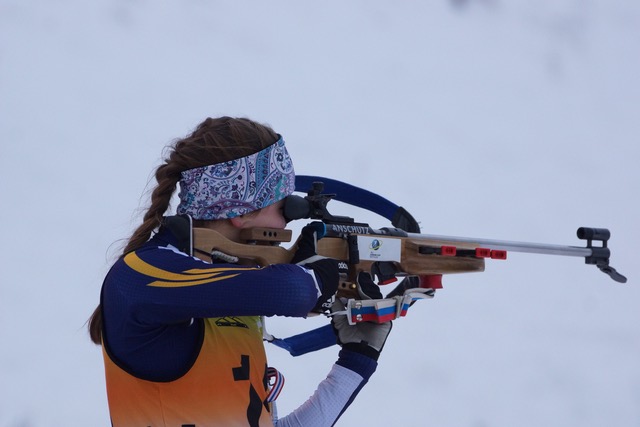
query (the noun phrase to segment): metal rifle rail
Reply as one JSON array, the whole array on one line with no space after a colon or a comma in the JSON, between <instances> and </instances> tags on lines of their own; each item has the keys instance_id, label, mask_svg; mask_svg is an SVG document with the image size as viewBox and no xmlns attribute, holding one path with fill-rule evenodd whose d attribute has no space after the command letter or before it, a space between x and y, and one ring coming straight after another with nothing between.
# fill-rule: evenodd
<instances>
[{"instance_id":1,"label":"metal rifle rail","mask_svg":"<svg viewBox=\"0 0 640 427\"><path fill-rule=\"evenodd\" d=\"M498 250L528 253L582 257L587 257L591 256L593 251L589 248L557 245L549 244L532 243L489 239L477 239L473 238L426 234L408 233L408 237L417 238L424 238L432 240L465 243L474 243L484 248Z\"/></svg>"},{"instance_id":2,"label":"metal rifle rail","mask_svg":"<svg viewBox=\"0 0 640 427\"><path fill-rule=\"evenodd\" d=\"M608 275L615 281L621 283L627 283L627 278L619 273L609 265L610 250L607 247L607 242L610 236L610 230L599 228L580 227L577 231L578 239L587 240L587 247L566 246L561 245L499 240L425 234L407 233L409 237L464 243L473 243L488 249L527 253L581 257L585 257L585 263L595 265L603 272ZM602 246L593 246L593 241L597 241L601 242Z\"/></svg>"}]
</instances>

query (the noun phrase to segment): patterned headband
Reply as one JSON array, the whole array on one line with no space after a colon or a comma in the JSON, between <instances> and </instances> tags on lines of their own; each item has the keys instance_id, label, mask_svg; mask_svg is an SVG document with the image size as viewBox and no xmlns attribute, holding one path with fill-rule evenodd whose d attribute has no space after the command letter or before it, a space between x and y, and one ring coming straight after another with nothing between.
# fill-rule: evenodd
<instances>
[{"instance_id":1,"label":"patterned headband","mask_svg":"<svg viewBox=\"0 0 640 427\"><path fill-rule=\"evenodd\" d=\"M183 171L180 183L178 214L187 214L197 220L213 220L233 218L268 206L292 194L295 188L295 175L292 161L285 147L284 141L281 136L277 142L260 151L245 157L230 161Z\"/></svg>"}]
</instances>

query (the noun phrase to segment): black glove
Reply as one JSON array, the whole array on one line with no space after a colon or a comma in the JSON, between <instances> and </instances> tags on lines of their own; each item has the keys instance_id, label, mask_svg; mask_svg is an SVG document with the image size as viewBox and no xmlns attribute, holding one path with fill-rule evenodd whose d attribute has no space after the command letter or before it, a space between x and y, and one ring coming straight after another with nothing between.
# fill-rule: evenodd
<instances>
[{"instance_id":1,"label":"black glove","mask_svg":"<svg viewBox=\"0 0 640 427\"><path fill-rule=\"evenodd\" d=\"M300 265L312 270L315 274L318 283L321 288L321 295L312 311L316 313L322 313L329 310L334 302L339 283L339 276L338 261L334 259L323 257L317 254L317 240L323 237L325 233L325 225L321 222L313 222L301 229L301 235L297 242L297 249L291 263Z\"/></svg>"},{"instance_id":2,"label":"black glove","mask_svg":"<svg viewBox=\"0 0 640 427\"><path fill-rule=\"evenodd\" d=\"M362 354L377 361L392 327L392 322L379 323L367 322L363 322L350 325L346 315L342 314L337 314L332 317L332 325L340 345L345 349ZM373 282L369 273L361 272L357 278L360 296L364 299L376 299L383 298L377 285ZM345 307L344 303L338 299L333 305L331 311L334 312L344 311Z\"/></svg>"}]
</instances>

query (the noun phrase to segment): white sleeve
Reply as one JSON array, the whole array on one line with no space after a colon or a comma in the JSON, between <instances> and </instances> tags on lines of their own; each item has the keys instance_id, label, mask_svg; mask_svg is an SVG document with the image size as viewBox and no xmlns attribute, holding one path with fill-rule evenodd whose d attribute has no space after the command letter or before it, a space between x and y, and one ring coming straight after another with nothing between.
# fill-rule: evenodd
<instances>
[{"instance_id":1,"label":"white sleeve","mask_svg":"<svg viewBox=\"0 0 640 427\"><path fill-rule=\"evenodd\" d=\"M274 420L274 426L279 427L325 427L332 426L353 399L354 394L358 392L366 380L359 374L342 366L334 364L326 379L321 382L312 396L302 405L290 414L278 420Z\"/></svg>"}]
</instances>

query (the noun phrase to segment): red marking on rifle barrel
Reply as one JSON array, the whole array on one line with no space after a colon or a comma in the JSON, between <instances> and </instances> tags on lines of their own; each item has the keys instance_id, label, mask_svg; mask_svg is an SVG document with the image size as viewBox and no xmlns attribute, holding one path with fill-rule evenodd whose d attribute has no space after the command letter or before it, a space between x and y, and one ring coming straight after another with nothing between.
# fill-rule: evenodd
<instances>
[{"instance_id":1,"label":"red marking on rifle barrel","mask_svg":"<svg viewBox=\"0 0 640 427\"><path fill-rule=\"evenodd\" d=\"M455 256L457 250L455 246L441 246L441 255L444 256Z\"/></svg>"},{"instance_id":2,"label":"red marking on rifle barrel","mask_svg":"<svg viewBox=\"0 0 640 427\"><path fill-rule=\"evenodd\" d=\"M476 257L481 258L490 258L491 256L491 250L487 248L476 248L475 253Z\"/></svg>"},{"instance_id":3,"label":"red marking on rifle barrel","mask_svg":"<svg viewBox=\"0 0 640 427\"><path fill-rule=\"evenodd\" d=\"M502 260L506 260L507 258L507 251L501 250L492 250L491 253L491 258L493 259Z\"/></svg>"}]
</instances>

